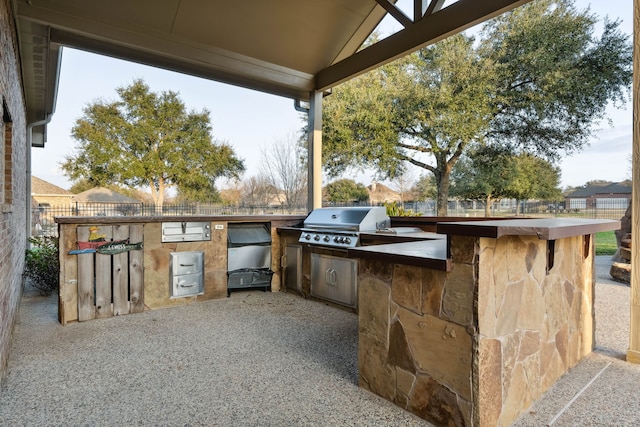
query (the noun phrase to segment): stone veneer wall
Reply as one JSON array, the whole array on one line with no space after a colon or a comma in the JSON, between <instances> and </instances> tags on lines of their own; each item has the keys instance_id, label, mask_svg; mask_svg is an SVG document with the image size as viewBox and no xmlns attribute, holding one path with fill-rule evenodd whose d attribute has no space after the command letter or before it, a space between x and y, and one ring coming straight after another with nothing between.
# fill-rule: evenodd
<instances>
[{"instance_id":1,"label":"stone veneer wall","mask_svg":"<svg viewBox=\"0 0 640 427\"><path fill-rule=\"evenodd\" d=\"M578 236L555 241L554 267L547 272L547 242L533 237L507 237L492 239L451 236L452 270L448 272L363 259L359 260L359 385L437 425L475 425L486 426L509 425L564 373L593 349L593 297L592 242Z\"/></svg>"},{"instance_id":2,"label":"stone veneer wall","mask_svg":"<svg viewBox=\"0 0 640 427\"><path fill-rule=\"evenodd\" d=\"M167 306L184 305L197 301L227 297L227 226L226 222L211 222L212 237L210 241L199 242L161 243L162 233L161 229L162 223L145 223L144 230L144 293L145 308L153 309ZM204 251L204 261L205 269L203 295L170 299L169 266L170 252ZM216 230L215 225L223 225L223 230Z\"/></svg>"},{"instance_id":3,"label":"stone veneer wall","mask_svg":"<svg viewBox=\"0 0 640 427\"><path fill-rule=\"evenodd\" d=\"M26 161L27 147L25 110L18 59L15 27L9 0L0 0L0 116L9 116L11 120L11 136L10 153L6 153L0 160L4 166L0 171L11 172L11 185L10 202L0 199L0 278L0 351L0 380L4 377L11 341L11 336L22 291L22 277L26 244ZM4 145L7 140L0 134L0 142ZM3 186L6 181L3 176L0 182ZM5 128L0 126L0 132L5 132Z\"/></svg>"},{"instance_id":4,"label":"stone veneer wall","mask_svg":"<svg viewBox=\"0 0 640 427\"><path fill-rule=\"evenodd\" d=\"M507 426L545 392L562 375L593 349L595 332L593 302L594 289L593 262L593 243L590 236L578 236L556 240L553 267L547 272L547 242L533 237L510 236L499 239L479 239L478 313L477 374L475 378L479 387L477 398L479 426Z\"/></svg>"},{"instance_id":5,"label":"stone veneer wall","mask_svg":"<svg viewBox=\"0 0 640 427\"><path fill-rule=\"evenodd\" d=\"M360 386L437 425L471 425L473 413L472 381L474 268L472 264L455 263L450 273L425 268L359 259L359 382Z\"/></svg>"}]
</instances>

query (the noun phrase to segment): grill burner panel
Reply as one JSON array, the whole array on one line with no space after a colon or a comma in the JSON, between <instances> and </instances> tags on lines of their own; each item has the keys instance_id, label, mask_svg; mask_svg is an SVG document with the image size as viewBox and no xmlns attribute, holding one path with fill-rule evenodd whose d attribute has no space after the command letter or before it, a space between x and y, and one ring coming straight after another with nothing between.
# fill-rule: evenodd
<instances>
[{"instance_id":1,"label":"grill burner panel","mask_svg":"<svg viewBox=\"0 0 640 427\"><path fill-rule=\"evenodd\" d=\"M303 229L300 237L299 242L319 245L333 247L351 248L359 245L359 233L350 232L324 231L309 229Z\"/></svg>"},{"instance_id":2,"label":"grill burner panel","mask_svg":"<svg viewBox=\"0 0 640 427\"><path fill-rule=\"evenodd\" d=\"M326 247L349 248L360 246L359 232L364 231L374 232L379 229L389 228L390 220L386 213L386 207L347 207L345 208L322 208L312 211L305 220L299 242Z\"/></svg>"}]
</instances>

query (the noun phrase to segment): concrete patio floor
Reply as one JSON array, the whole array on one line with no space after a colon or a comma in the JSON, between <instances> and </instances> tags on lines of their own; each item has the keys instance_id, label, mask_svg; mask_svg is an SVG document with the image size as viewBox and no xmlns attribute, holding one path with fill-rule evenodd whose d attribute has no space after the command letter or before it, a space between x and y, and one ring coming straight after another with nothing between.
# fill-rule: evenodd
<instances>
[{"instance_id":1,"label":"concrete patio floor","mask_svg":"<svg viewBox=\"0 0 640 427\"><path fill-rule=\"evenodd\" d=\"M0 426L96 426L126 425L155 426L424 426L428 423L357 387L357 316L329 306L284 293L253 292L234 292L230 298L63 326L58 324L56 298L25 293L17 321L7 373L0 396ZM513 425L518 426L611 426L640 425L640 366L623 362L628 340L629 316L629 288L608 279L608 257L597 257L596 314L596 350L562 378Z\"/></svg>"}]
</instances>

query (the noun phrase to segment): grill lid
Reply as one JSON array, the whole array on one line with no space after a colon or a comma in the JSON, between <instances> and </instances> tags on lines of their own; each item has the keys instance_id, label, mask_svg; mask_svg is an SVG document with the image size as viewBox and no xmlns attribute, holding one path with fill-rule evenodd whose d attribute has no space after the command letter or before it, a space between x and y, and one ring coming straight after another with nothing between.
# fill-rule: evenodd
<instances>
[{"instance_id":1,"label":"grill lid","mask_svg":"<svg viewBox=\"0 0 640 427\"><path fill-rule=\"evenodd\" d=\"M358 231L374 231L378 229L387 228L390 226L390 219L386 214L386 207L364 207L319 208L312 211L304 221L304 228L341 230Z\"/></svg>"}]
</instances>

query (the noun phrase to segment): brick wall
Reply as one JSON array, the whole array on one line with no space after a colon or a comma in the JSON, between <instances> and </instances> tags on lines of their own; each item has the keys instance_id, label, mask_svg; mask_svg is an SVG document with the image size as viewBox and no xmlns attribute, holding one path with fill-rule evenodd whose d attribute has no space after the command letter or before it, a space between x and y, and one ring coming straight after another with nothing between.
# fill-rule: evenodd
<instances>
[{"instance_id":1,"label":"brick wall","mask_svg":"<svg viewBox=\"0 0 640 427\"><path fill-rule=\"evenodd\" d=\"M18 59L15 26L9 0L0 0L0 75L0 105L4 126L0 137L2 144L2 183L3 188L0 214L0 378L4 377L9 354L12 332L21 295L22 285L22 276L26 243L26 144L27 146L25 109ZM4 155L10 155L11 159L7 162ZM6 183L11 189L4 187Z\"/></svg>"}]
</instances>

